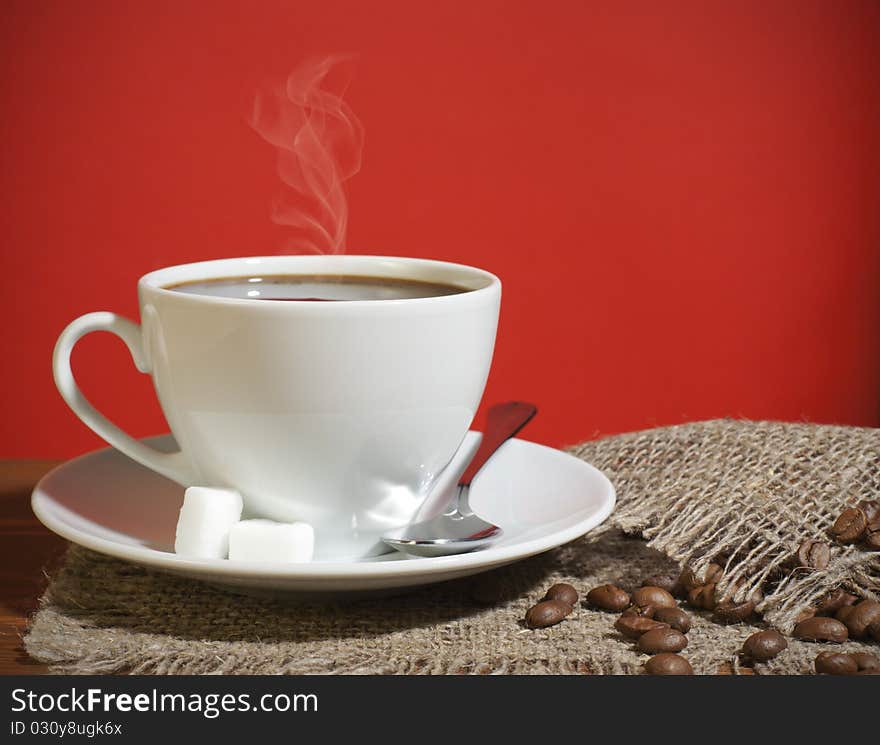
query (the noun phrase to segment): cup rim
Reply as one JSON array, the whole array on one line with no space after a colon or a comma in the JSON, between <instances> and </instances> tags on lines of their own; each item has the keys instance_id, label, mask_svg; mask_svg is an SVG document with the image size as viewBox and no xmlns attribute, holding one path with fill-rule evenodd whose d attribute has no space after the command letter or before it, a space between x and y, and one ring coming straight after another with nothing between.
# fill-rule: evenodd
<instances>
[{"instance_id":1,"label":"cup rim","mask_svg":"<svg viewBox=\"0 0 880 745\"><path fill-rule=\"evenodd\" d=\"M206 260L164 267L144 274L138 281L138 290L148 290L162 296L199 303L275 307L279 304L256 298L238 298L177 292L168 287L169 283L176 284L201 278L207 280L242 275L228 272L234 267L249 266L275 267L275 271L266 271L265 275L281 273L279 267L292 261L322 265L321 274L345 273L329 271L333 266L341 267L345 264L364 267L380 264L386 269L395 264L398 269L422 267L448 275L470 276L473 280L486 283L460 293L414 298L345 300L343 305L347 308L366 306L387 306L401 304L415 305L442 302L454 302L463 298L476 298L500 289L501 281L497 276L483 269L465 264L432 259L364 254L329 254L283 255L246 256ZM335 303L327 304L293 300L283 303L284 307L317 309L331 306L340 307ZM447 278L447 283L456 284L452 279Z\"/></svg>"}]
</instances>

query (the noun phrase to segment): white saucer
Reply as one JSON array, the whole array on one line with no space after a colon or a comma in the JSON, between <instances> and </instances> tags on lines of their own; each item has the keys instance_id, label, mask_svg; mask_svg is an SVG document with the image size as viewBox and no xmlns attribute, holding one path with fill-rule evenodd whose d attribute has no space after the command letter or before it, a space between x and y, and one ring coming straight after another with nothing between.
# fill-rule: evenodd
<instances>
[{"instance_id":1,"label":"white saucer","mask_svg":"<svg viewBox=\"0 0 880 745\"><path fill-rule=\"evenodd\" d=\"M173 554L175 528L183 493L182 487L141 466L112 448L84 455L55 468L38 483L32 495L32 509L46 527L70 541L107 555L164 571L244 590L267 589L311 593L371 591L424 585L482 572L547 550L577 538L604 521L616 504L613 485L599 470L564 452L515 438L505 443L475 479L471 492L471 505L479 515L504 529L501 538L489 548L455 556L412 559L396 552L360 561L285 564L186 559ZM435 514L444 505L482 437L471 431L453 461L444 471L420 513L420 518ZM149 439L151 445L167 450L176 449L170 436Z\"/></svg>"}]
</instances>

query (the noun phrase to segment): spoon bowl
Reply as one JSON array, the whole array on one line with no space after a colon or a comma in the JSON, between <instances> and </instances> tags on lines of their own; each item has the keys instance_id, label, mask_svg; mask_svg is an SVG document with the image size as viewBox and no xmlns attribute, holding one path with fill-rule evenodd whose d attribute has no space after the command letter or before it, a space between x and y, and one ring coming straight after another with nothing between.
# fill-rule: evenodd
<instances>
[{"instance_id":1,"label":"spoon bowl","mask_svg":"<svg viewBox=\"0 0 880 745\"><path fill-rule=\"evenodd\" d=\"M537 408L531 403L513 401L494 405L489 409L485 434L478 450L459 481L457 496L444 512L432 518L407 525L384 534L382 540L390 547L407 554L429 557L466 553L487 546L501 535L501 528L480 518L469 507L469 491L472 480L483 466L504 442L519 432L537 412Z\"/></svg>"}]
</instances>

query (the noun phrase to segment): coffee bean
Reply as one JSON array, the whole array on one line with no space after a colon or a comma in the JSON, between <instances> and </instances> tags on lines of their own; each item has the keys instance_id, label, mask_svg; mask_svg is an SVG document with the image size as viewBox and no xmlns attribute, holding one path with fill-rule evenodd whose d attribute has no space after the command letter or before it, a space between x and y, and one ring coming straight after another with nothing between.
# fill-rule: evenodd
<instances>
[{"instance_id":1,"label":"coffee bean","mask_svg":"<svg viewBox=\"0 0 880 745\"><path fill-rule=\"evenodd\" d=\"M695 589L702 586L704 583L697 579L696 576L690 568L686 568L681 571L678 582L686 594Z\"/></svg>"},{"instance_id":2,"label":"coffee bean","mask_svg":"<svg viewBox=\"0 0 880 745\"><path fill-rule=\"evenodd\" d=\"M797 615L795 619L795 623L798 623L802 621L815 616L816 612L814 608L808 607L803 610Z\"/></svg>"},{"instance_id":3,"label":"coffee bean","mask_svg":"<svg viewBox=\"0 0 880 745\"><path fill-rule=\"evenodd\" d=\"M571 606L576 605L578 598L578 594L575 588L571 585L567 583L557 583L550 587L545 594L544 600L560 600L567 603Z\"/></svg>"},{"instance_id":4,"label":"coffee bean","mask_svg":"<svg viewBox=\"0 0 880 745\"><path fill-rule=\"evenodd\" d=\"M771 630L756 632L747 638L743 645L743 654L754 661L766 661L775 657L788 647L787 641L783 635L777 631Z\"/></svg>"},{"instance_id":5,"label":"coffee bean","mask_svg":"<svg viewBox=\"0 0 880 745\"><path fill-rule=\"evenodd\" d=\"M683 657L677 654L671 653L661 653L650 658L645 664L645 669L648 674L653 675L693 675L693 670L689 662Z\"/></svg>"},{"instance_id":6,"label":"coffee bean","mask_svg":"<svg viewBox=\"0 0 880 745\"><path fill-rule=\"evenodd\" d=\"M864 600L854 606L852 611L846 617L845 624L849 632L850 637L856 639L861 639L868 635L867 628L875 622L880 622L880 602L869 600Z\"/></svg>"},{"instance_id":7,"label":"coffee bean","mask_svg":"<svg viewBox=\"0 0 880 745\"><path fill-rule=\"evenodd\" d=\"M640 636L638 640L638 647L640 651L649 654L654 654L662 652L679 652L687 646L688 641L686 636L679 631L671 628L662 628L648 631Z\"/></svg>"},{"instance_id":8,"label":"coffee bean","mask_svg":"<svg viewBox=\"0 0 880 745\"><path fill-rule=\"evenodd\" d=\"M666 575L655 575L645 579L641 584L642 587L659 587L665 590L671 594L675 595L678 588L678 581L677 577Z\"/></svg>"},{"instance_id":9,"label":"coffee bean","mask_svg":"<svg viewBox=\"0 0 880 745\"><path fill-rule=\"evenodd\" d=\"M856 663L859 670L880 670L880 658L873 654L856 652L857 653L850 653L850 655Z\"/></svg>"},{"instance_id":10,"label":"coffee bean","mask_svg":"<svg viewBox=\"0 0 880 745\"><path fill-rule=\"evenodd\" d=\"M835 611L834 618L844 623L845 625L847 619L853 610L853 606L844 606Z\"/></svg>"},{"instance_id":11,"label":"coffee bean","mask_svg":"<svg viewBox=\"0 0 880 745\"><path fill-rule=\"evenodd\" d=\"M867 632L875 641L880 642L880 622L872 622L867 628Z\"/></svg>"},{"instance_id":12,"label":"coffee bean","mask_svg":"<svg viewBox=\"0 0 880 745\"><path fill-rule=\"evenodd\" d=\"M710 563L707 568L704 574L704 580L703 584L717 584L722 579L724 572L723 568L719 565L715 563Z\"/></svg>"},{"instance_id":13,"label":"coffee bean","mask_svg":"<svg viewBox=\"0 0 880 745\"><path fill-rule=\"evenodd\" d=\"M682 633L687 633L690 629L692 625L692 620L690 615L678 607L660 607L655 610L653 614L653 619L660 622L668 623L670 627Z\"/></svg>"},{"instance_id":14,"label":"coffee bean","mask_svg":"<svg viewBox=\"0 0 880 745\"><path fill-rule=\"evenodd\" d=\"M640 606L653 606L654 608L665 607L675 607L676 603L675 598L667 591L659 587L653 586L639 587L634 591L632 596L633 604Z\"/></svg>"},{"instance_id":15,"label":"coffee bean","mask_svg":"<svg viewBox=\"0 0 880 745\"><path fill-rule=\"evenodd\" d=\"M753 614L755 607L755 603L748 601L739 603L731 602L717 604L713 612L712 620L717 623L722 624L734 624L743 622L750 618Z\"/></svg>"},{"instance_id":16,"label":"coffee bean","mask_svg":"<svg viewBox=\"0 0 880 745\"><path fill-rule=\"evenodd\" d=\"M867 525L867 519L865 514L860 508L848 508L842 512L835 522L830 531L832 536L837 540L844 543L848 543L856 541L862 536L866 529Z\"/></svg>"},{"instance_id":17,"label":"coffee bean","mask_svg":"<svg viewBox=\"0 0 880 745\"><path fill-rule=\"evenodd\" d=\"M615 629L628 638L637 639L646 632L658 629L668 628L668 624L656 621L650 618L639 616L627 616L623 615L615 622Z\"/></svg>"},{"instance_id":18,"label":"coffee bean","mask_svg":"<svg viewBox=\"0 0 880 745\"><path fill-rule=\"evenodd\" d=\"M530 628L545 628L556 624L560 622L573 611L572 606L562 601L556 600L545 600L537 604L528 610L525 619L526 625Z\"/></svg>"},{"instance_id":19,"label":"coffee bean","mask_svg":"<svg viewBox=\"0 0 880 745\"><path fill-rule=\"evenodd\" d=\"M831 652L821 652L815 659L814 663L816 672L820 674L841 675L849 675L858 672L858 665L851 655Z\"/></svg>"},{"instance_id":20,"label":"coffee bean","mask_svg":"<svg viewBox=\"0 0 880 745\"><path fill-rule=\"evenodd\" d=\"M710 563L704 573L704 579L699 579L695 573L689 568L685 568L682 572L679 578L679 584L684 588L685 594L693 590L700 587L711 584L717 584L723 575L723 568L718 564L714 563Z\"/></svg>"},{"instance_id":21,"label":"coffee bean","mask_svg":"<svg viewBox=\"0 0 880 745\"><path fill-rule=\"evenodd\" d=\"M818 616L803 621L797 624L794 629L793 634L796 638L809 641L818 641L840 643L848 639L848 628L841 622L831 618Z\"/></svg>"},{"instance_id":22,"label":"coffee bean","mask_svg":"<svg viewBox=\"0 0 880 745\"><path fill-rule=\"evenodd\" d=\"M841 607L852 606L858 599L858 597L839 589L828 594L819 604L816 609L816 615L834 615Z\"/></svg>"},{"instance_id":23,"label":"coffee bean","mask_svg":"<svg viewBox=\"0 0 880 745\"><path fill-rule=\"evenodd\" d=\"M640 616L654 619L656 610L653 606L644 606L632 605L624 610L622 614L624 616Z\"/></svg>"},{"instance_id":24,"label":"coffee bean","mask_svg":"<svg viewBox=\"0 0 880 745\"><path fill-rule=\"evenodd\" d=\"M715 590L715 585L711 584L692 589L688 594L688 602L694 607L708 610L712 610L716 607Z\"/></svg>"},{"instance_id":25,"label":"coffee bean","mask_svg":"<svg viewBox=\"0 0 880 745\"><path fill-rule=\"evenodd\" d=\"M751 602L755 607L764 600L764 596L760 587L754 588L747 597L742 600L736 601L732 598L736 597L740 590L746 583L744 580L737 580L728 589L724 596L718 602L728 603Z\"/></svg>"},{"instance_id":26,"label":"coffee bean","mask_svg":"<svg viewBox=\"0 0 880 745\"><path fill-rule=\"evenodd\" d=\"M863 543L866 549L875 551L880 550L880 519L875 519L874 521L869 523L866 529Z\"/></svg>"},{"instance_id":27,"label":"coffee bean","mask_svg":"<svg viewBox=\"0 0 880 745\"><path fill-rule=\"evenodd\" d=\"M872 523L876 520L880 519L880 500L874 499L876 500L862 500L855 506L864 512L868 523Z\"/></svg>"},{"instance_id":28,"label":"coffee bean","mask_svg":"<svg viewBox=\"0 0 880 745\"><path fill-rule=\"evenodd\" d=\"M795 562L797 566L806 568L822 570L826 568L830 559L830 548L826 542L814 539L808 539L801 544L796 553L795 558Z\"/></svg>"},{"instance_id":29,"label":"coffee bean","mask_svg":"<svg viewBox=\"0 0 880 745\"><path fill-rule=\"evenodd\" d=\"M604 610L613 611L623 611L630 603L630 597L628 593L612 584L606 584L594 588L588 592L586 598L589 603Z\"/></svg>"}]
</instances>

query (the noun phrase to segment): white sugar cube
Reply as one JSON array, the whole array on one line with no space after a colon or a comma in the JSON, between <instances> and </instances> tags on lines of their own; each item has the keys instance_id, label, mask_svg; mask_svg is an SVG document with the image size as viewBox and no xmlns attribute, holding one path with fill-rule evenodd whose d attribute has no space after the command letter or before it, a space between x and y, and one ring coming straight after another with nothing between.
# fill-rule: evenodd
<instances>
[{"instance_id":1,"label":"white sugar cube","mask_svg":"<svg viewBox=\"0 0 880 745\"><path fill-rule=\"evenodd\" d=\"M217 488L194 486L186 489L176 529L175 552L182 556L197 558L227 559L229 530L240 520L243 507L242 497L237 491Z\"/></svg>"},{"instance_id":2,"label":"white sugar cube","mask_svg":"<svg viewBox=\"0 0 880 745\"><path fill-rule=\"evenodd\" d=\"M229 534L229 560L272 562L310 562L313 556L314 544L314 532L311 525L303 522L281 523L263 519L242 520L233 526Z\"/></svg>"}]
</instances>

